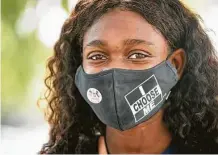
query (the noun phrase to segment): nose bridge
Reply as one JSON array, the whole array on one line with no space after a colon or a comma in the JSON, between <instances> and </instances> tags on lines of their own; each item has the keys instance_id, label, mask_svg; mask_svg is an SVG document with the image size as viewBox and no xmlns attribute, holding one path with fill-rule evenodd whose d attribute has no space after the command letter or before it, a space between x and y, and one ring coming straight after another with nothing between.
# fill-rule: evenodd
<instances>
[{"instance_id":1,"label":"nose bridge","mask_svg":"<svg viewBox=\"0 0 218 155\"><path fill-rule=\"evenodd\" d=\"M106 69L113 69L117 68L122 69L128 69L128 66L125 62L124 58L120 56L114 56L116 57L112 57L109 64L108 64Z\"/></svg>"}]
</instances>

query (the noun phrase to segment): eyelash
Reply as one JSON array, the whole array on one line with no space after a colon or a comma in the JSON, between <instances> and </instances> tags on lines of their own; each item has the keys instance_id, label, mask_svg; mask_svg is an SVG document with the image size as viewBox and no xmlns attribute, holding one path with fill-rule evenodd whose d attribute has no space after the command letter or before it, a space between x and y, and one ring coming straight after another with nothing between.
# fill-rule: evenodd
<instances>
[{"instance_id":1,"label":"eyelash","mask_svg":"<svg viewBox=\"0 0 218 155\"><path fill-rule=\"evenodd\" d=\"M89 56L88 59L91 60L95 60L93 61L100 60L106 60L108 58L102 54L96 54L92 56ZM93 57L102 57L100 58L104 57L104 59L99 59L97 58L93 59Z\"/></svg>"},{"instance_id":2,"label":"eyelash","mask_svg":"<svg viewBox=\"0 0 218 155\"><path fill-rule=\"evenodd\" d=\"M149 56L148 54L139 53L135 52L137 53L134 53L127 57L130 59L141 59L145 58ZM144 57L137 58L136 54L137 55L139 56L143 56ZM135 58L129 58L134 55L135 55Z\"/></svg>"},{"instance_id":3,"label":"eyelash","mask_svg":"<svg viewBox=\"0 0 218 155\"><path fill-rule=\"evenodd\" d=\"M136 53L132 53L129 57L128 55L128 59L134 60L135 59L143 59L150 56L149 54L145 54L138 52L134 52ZM106 60L108 57L103 54L101 54L97 53L99 54L95 54L93 55L88 57L87 59L95 61L100 60ZM134 55L142 56L144 57L137 58L137 56L134 57L136 58L129 58Z\"/></svg>"}]
</instances>

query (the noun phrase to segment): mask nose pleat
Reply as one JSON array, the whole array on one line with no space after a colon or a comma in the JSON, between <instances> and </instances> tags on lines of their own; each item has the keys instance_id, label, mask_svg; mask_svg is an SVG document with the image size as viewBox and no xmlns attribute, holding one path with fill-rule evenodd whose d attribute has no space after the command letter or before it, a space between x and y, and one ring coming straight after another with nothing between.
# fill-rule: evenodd
<instances>
[{"instance_id":1,"label":"mask nose pleat","mask_svg":"<svg viewBox=\"0 0 218 155\"><path fill-rule=\"evenodd\" d=\"M122 120L122 112L120 108L119 101L117 98L118 94L119 96L119 90L118 92L116 87L117 85L117 79L116 81L117 77L116 78L117 74L116 76L117 73L115 69L112 73L113 85L114 99L115 103L114 101L115 110L117 118L117 122L120 130L123 130L121 122Z\"/></svg>"}]
</instances>

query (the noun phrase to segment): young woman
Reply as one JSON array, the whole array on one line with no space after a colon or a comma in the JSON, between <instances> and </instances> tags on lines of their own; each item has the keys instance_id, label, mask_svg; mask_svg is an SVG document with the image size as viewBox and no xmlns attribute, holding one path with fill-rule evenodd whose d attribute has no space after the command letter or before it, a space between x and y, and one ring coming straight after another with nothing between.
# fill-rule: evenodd
<instances>
[{"instance_id":1,"label":"young woman","mask_svg":"<svg viewBox=\"0 0 218 155\"><path fill-rule=\"evenodd\" d=\"M190 11L179 0L80 0L71 14L64 24L60 37L54 48L54 54L48 62L50 74L45 81L49 91L47 97L50 114L48 120L51 126L49 141L42 148L40 153L117 153L218 153L218 79L218 62L216 54L210 40L199 22L198 16Z\"/></svg>"}]
</instances>

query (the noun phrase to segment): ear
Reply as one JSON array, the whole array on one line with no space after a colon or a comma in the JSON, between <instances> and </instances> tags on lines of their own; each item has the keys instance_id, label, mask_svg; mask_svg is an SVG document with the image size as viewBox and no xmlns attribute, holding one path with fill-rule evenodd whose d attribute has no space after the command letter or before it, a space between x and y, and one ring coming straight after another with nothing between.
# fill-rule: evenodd
<instances>
[{"instance_id":1,"label":"ear","mask_svg":"<svg viewBox=\"0 0 218 155\"><path fill-rule=\"evenodd\" d=\"M178 73L179 79L180 79L183 73L185 67L186 61L186 55L184 50L180 48L181 49L178 49L172 53L172 54L168 60L172 63L177 70L177 75Z\"/></svg>"}]
</instances>

